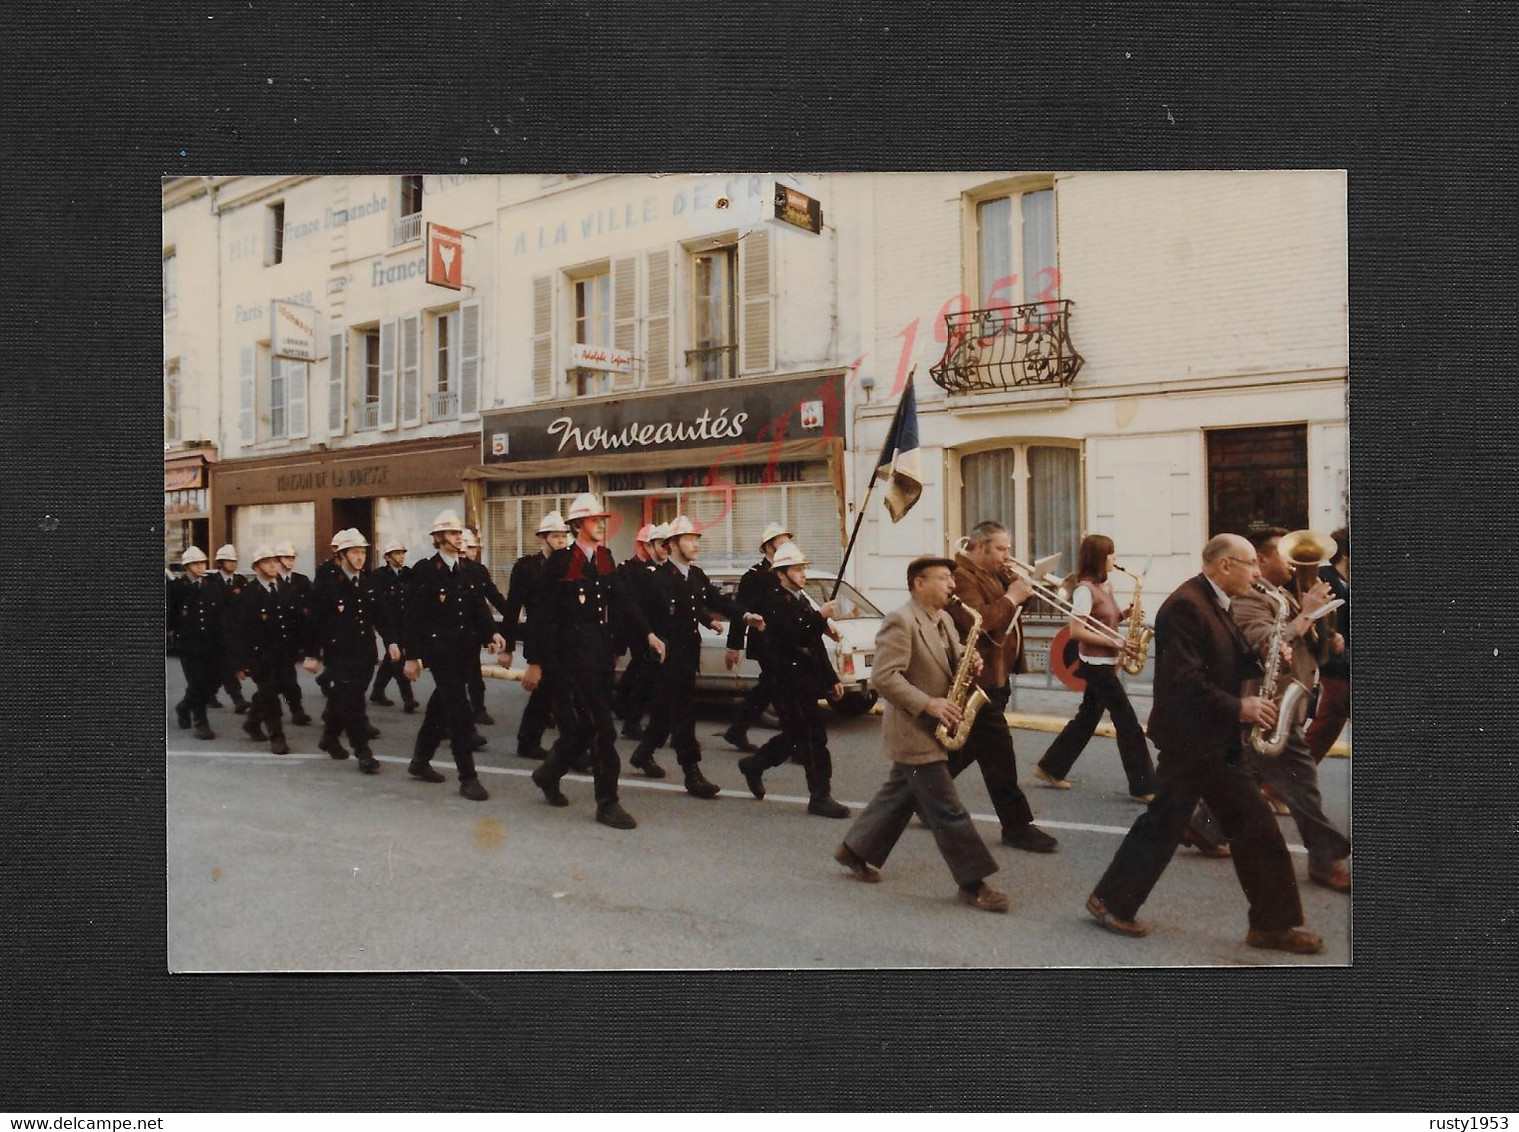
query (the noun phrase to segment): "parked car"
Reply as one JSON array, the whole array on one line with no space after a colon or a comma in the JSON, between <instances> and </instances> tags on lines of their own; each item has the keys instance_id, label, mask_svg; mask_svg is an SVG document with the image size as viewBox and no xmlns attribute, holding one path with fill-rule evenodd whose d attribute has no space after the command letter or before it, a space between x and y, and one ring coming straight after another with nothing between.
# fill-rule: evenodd
<instances>
[{"instance_id":1,"label":"parked car","mask_svg":"<svg viewBox=\"0 0 1519 1132\"><path fill-rule=\"evenodd\" d=\"M844 695L830 706L844 716L857 716L869 711L878 698L869 685L876 636L884 616L879 609L846 581L839 588L838 598L844 605L845 615L833 621L842 639L829 643L834 668L844 688ZM759 679L759 665L746 657L731 671L725 665L727 626L720 632L700 627L702 650L696 686L698 694L738 698L747 693ZM744 568L701 565L714 585L730 596L735 592ZM808 574L807 593L819 605L828 600L835 581L834 574ZM626 655L619 660L619 671L627 662Z\"/></svg>"}]
</instances>

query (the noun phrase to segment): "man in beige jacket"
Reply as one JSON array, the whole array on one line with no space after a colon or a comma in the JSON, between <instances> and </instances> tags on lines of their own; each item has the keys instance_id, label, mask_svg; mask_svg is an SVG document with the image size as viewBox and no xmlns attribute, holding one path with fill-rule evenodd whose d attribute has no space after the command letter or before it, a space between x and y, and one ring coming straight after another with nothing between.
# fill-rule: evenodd
<instances>
[{"instance_id":1,"label":"man in beige jacket","mask_svg":"<svg viewBox=\"0 0 1519 1132\"><path fill-rule=\"evenodd\" d=\"M885 702L882 726L883 748L893 764L887 780L850 829L833 856L861 881L879 881L875 867L882 866L915 812L920 809L959 888L959 900L985 911L1007 912L1009 899L983 882L999 868L957 796L946 752L933 735L939 723L955 728L963 713L947 696L960 655L958 632L944 610L954 592L953 559L921 556L908 566L907 577L911 600L885 618L877 637L872 684ZM972 660L973 670L981 668L978 656Z\"/></svg>"}]
</instances>

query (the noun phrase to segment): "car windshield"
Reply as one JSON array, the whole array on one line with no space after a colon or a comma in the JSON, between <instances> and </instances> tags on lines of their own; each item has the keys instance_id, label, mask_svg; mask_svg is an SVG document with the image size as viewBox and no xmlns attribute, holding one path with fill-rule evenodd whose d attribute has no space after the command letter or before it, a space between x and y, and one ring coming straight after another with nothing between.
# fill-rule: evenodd
<instances>
[{"instance_id":1,"label":"car windshield","mask_svg":"<svg viewBox=\"0 0 1519 1132\"><path fill-rule=\"evenodd\" d=\"M848 582L841 582L839 586L837 599L841 604L841 611L838 620L844 620L862 617L883 617L881 611L876 607ZM809 578L806 584L807 593L819 604L828 601L835 582L832 578Z\"/></svg>"}]
</instances>

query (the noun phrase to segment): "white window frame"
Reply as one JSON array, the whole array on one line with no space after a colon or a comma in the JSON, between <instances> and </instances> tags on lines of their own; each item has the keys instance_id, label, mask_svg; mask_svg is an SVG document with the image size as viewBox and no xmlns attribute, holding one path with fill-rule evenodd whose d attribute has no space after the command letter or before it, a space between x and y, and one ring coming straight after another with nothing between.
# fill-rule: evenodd
<instances>
[{"instance_id":1,"label":"white window frame","mask_svg":"<svg viewBox=\"0 0 1519 1132\"><path fill-rule=\"evenodd\" d=\"M307 434L307 403L310 361L270 355L268 359L268 393L267 397L269 426L267 440L290 440L304 438ZM279 414L278 425L275 414Z\"/></svg>"},{"instance_id":2,"label":"white window frame","mask_svg":"<svg viewBox=\"0 0 1519 1132\"><path fill-rule=\"evenodd\" d=\"M461 415L460 408L463 317L460 307L437 311L431 320L433 331L430 351L433 390L430 400L430 420L457 420Z\"/></svg>"},{"instance_id":3,"label":"white window frame","mask_svg":"<svg viewBox=\"0 0 1519 1132\"><path fill-rule=\"evenodd\" d=\"M354 328L360 344L358 351L360 375L359 390L354 425L355 433L379 430L381 393L380 364L380 329L378 324ZM374 377L374 390L371 394L370 378L372 372Z\"/></svg>"},{"instance_id":4,"label":"white window frame","mask_svg":"<svg viewBox=\"0 0 1519 1132\"><path fill-rule=\"evenodd\" d=\"M955 509L959 520L955 527L956 535L968 533L972 526L984 520L994 519L1008 527L1012 537L1012 555L1024 562L1033 562L1031 526L1031 483L1030 450L1034 448L1062 448L1076 451L1078 461L1077 544L1086 522L1087 509L1085 463L1085 445L1082 440L1062 437L1015 437L999 439L956 450L955 469L957 488L953 495ZM1014 514L1010 516L970 515L964 513L965 484L964 463L969 458L1001 450L1013 450L1015 454L1013 477ZM1075 569L1076 563L1063 561L1055 568L1066 574Z\"/></svg>"},{"instance_id":5,"label":"white window frame","mask_svg":"<svg viewBox=\"0 0 1519 1132\"><path fill-rule=\"evenodd\" d=\"M610 260L605 260L570 273L568 295L572 345L585 345L612 348L615 318L612 271ZM614 373L571 366L565 372L566 397L573 398L605 395L613 391ZM594 310L594 319L580 315L580 298L583 290L604 304L604 309ZM583 328L594 326L596 333L587 341ZM603 289L604 280L604 295L596 294Z\"/></svg>"},{"instance_id":6,"label":"white window frame","mask_svg":"<svg viewBox=\"0 0 1519 1132\"><path fill-rule=\"evenodd\" d=\"M966 194L965 255L965 292L971 301L968 309L989 309L1004 306L1018 306L1041 301L1059 301L1061 290L1059 263L1058 185L1054 177L1042 176L984 186ZM1052 193L1051 217L1055 279L1029 280L1024 277L1025 252L1022 225L1024 196L1048 190ZM1003 199L1012 201L1008 234L1010 267L1016 281L1011 287L994 285L1009 277L1005 274L991 281L990 293L982 292L982 207Z\"/></svg>"},{"instance_id":7,"label":"white window frame","mask_svg":"<svg viewBox=\"0 0 1519 1132\"><path fill-rule=\"evenodd\" d=\"M267 249L266 266L280 265L284 260L285 201L281 199L269 203L266 207L266 221Z\"/></svg>"},{"instance_id":8,"label":"white window frame","mask_svg":"<svg viewBox=\"0 0 1519 1132\"><path fill-rule=\"evenodd\" d=\"M738 242L735 237L714 237L709 241L696 246L686 245L688 287L686 308L690 326L686 339L692 344L684 350L684 361L689 380L695 382L734 380L740 376L740 284ZM698 311L702 301L698 293L698 259L719 254L728 262L727 340L720 345L703 347L697 344ZM700 375L702 357L714 356L726 371L714 377L704 379Z\"/></svg>"},{"instance_id":9,"label":"white window frame","mask_svg":"<svg viewBox=\"0 0 1519 1132\"><path fill-rule=\"evenodd\" d=\"M397 178L396 187L397 212L392 231L392 245L397 246L421 239L423 234L423 210L425 203L425 177L421 175L402 175ZM409 200L408 183L414 176L417 182L417 207L408 212Z\"/></svg>"}]
</instances>

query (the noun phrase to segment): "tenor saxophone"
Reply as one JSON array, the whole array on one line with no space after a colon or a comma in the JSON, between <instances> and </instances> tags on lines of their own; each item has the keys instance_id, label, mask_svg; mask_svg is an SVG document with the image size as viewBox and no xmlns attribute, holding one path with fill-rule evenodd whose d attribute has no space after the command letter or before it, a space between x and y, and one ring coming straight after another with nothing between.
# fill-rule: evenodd
<instances>
[{"instance_id":1,"label":"tenor saxophone","mask_svg":"<svg viewBox=\"0 0 1519 1132\"><path fill-rule=\"evenodd\" d=\"M1268 647L1264 673L1259 693L1263 697L1277 701L1278 716L1275 728L1268 732L1259 724L1253 725L1248 734L1253 749L1263 756L1276 757L1282 753L1293 729L1306 719L1309 689L1294 676L1278 699L1277 687L1280 677L1280 650L1290 611L1288 600L1273 586L1257 581L1252 584L1254 589L1277 602L1277 613Z\"/></svg>"},{"instance_id":2,"label":"tenor saxophone","mask_svg":"<svg viewBox=\"0 0 1519 1132\"><path fill-rule=\"evenodd\" d=\"M1130 576L1135 581L1126 640L1134 646L1133 652L1125 650L1122 661L1123 670L1130 675L1139 675L1145 666L1149 648L1155 632L1144 624L1141 597L1143 576L1114 563L1114 568Z\"/></svg>"},{"instance_id":3,"label":"tenor saxophone","mask_svg":"<svg viewBox=\"0 0 1519 1132\"><path fill-rule=\"evenodd\" d=\"M963 648L962 655L946 698L961 708L962 716L959 725L952 731L942 722L935 729L935 739L948 751L960 750L967 741L977 713L989 701L984 691L975 684L972 673L977 641L981 632L982 618L974 608L968 606L952 595L948 604L962 607L972 620Z\"/></svg>"}]
</instances>

